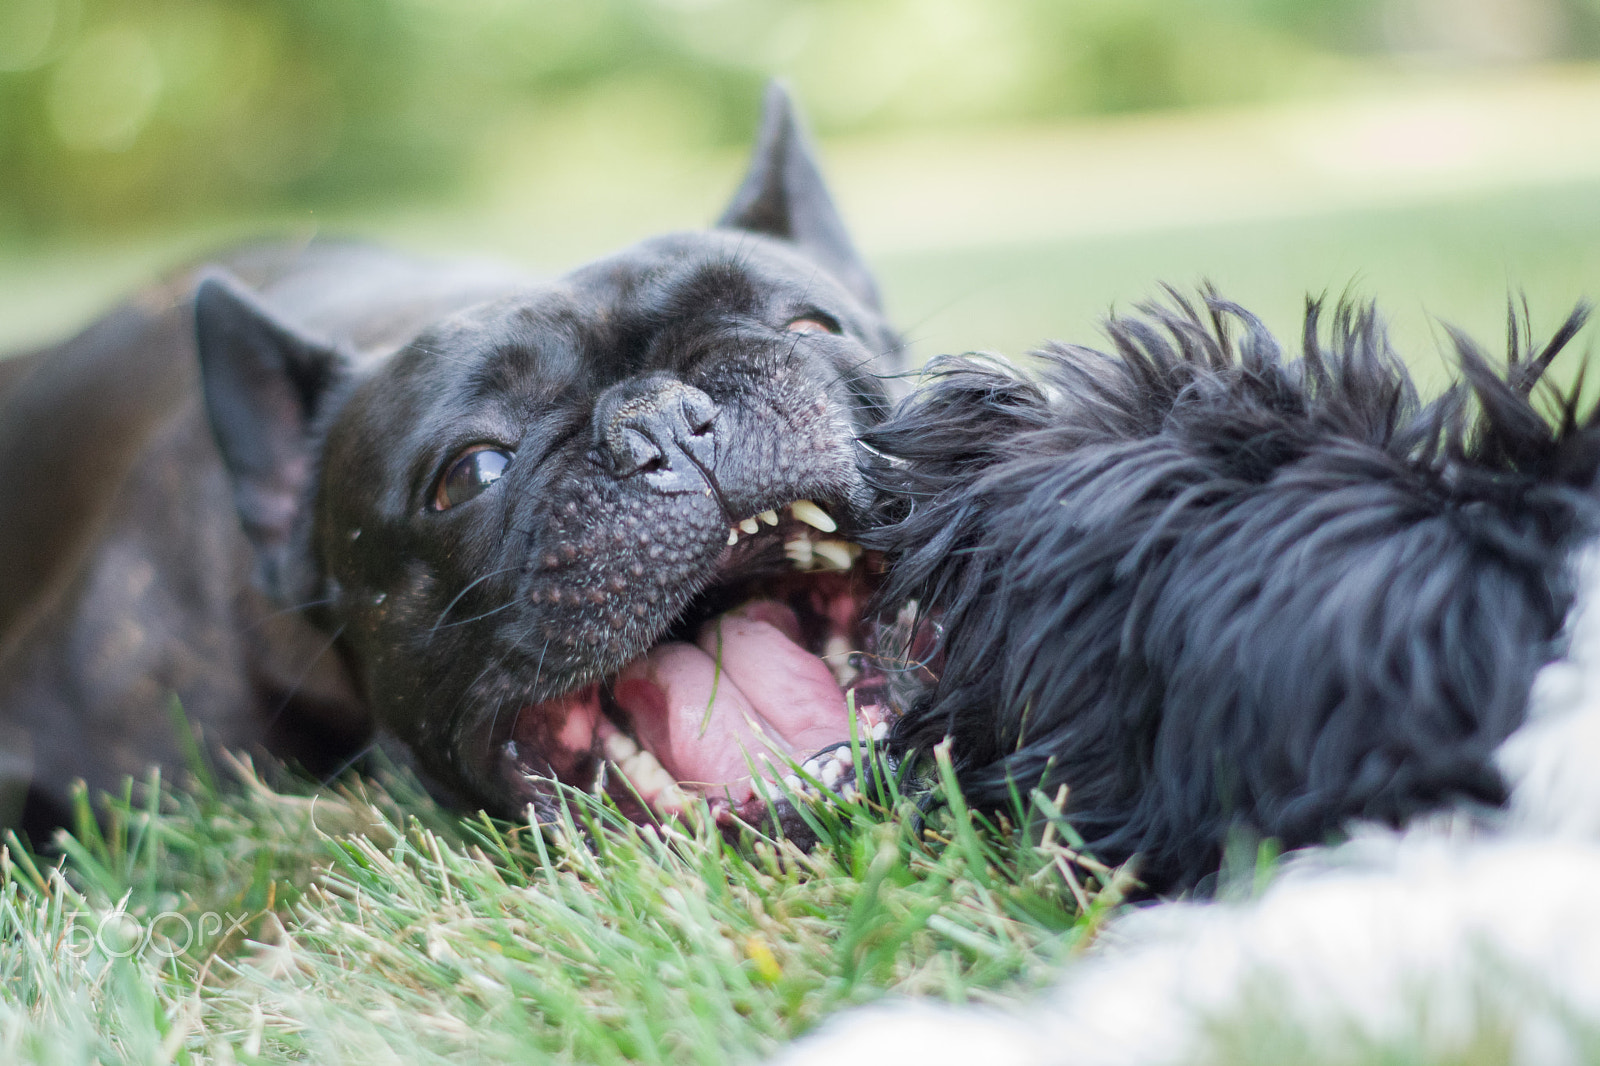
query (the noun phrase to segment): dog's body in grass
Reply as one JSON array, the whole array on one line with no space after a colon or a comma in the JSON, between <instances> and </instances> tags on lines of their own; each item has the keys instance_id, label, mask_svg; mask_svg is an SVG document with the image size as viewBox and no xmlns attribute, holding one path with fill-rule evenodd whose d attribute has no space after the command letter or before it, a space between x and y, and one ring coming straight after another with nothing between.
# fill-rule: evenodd
<instances>
[{"instance_id":1,"label":"dog's body in grass","mask_svg":"<svg viewBox=\"0 0 1600 1066\"><path fill-rule=\"evenodd\" d=\"M170 702L216 746L266 744L323 767L351 754L371 726L398 740L424 776L463 803L513 817L550 796L549 778L582 788L608 787L625 808L669 811L696 790L729 816L759 813L749 762L771 749L801 758L851 735L840 682L817 654L833 646L865 600L846 535L871 498L855 462L855 437L882 415L886 397L877 376L897 348L782 90L772 90L753 167L716 230L660 236L549 282L416 262L362 248L322 245L241 253L139 299L60 347L3 364L0 457L14 476L0 510L0 750L9 819L41 829L62 820L73 780L106 790L152 766L181 767L183 747Z\"/></svg>"},{"instance_id":2,"label":"dog's body in grass","mask_svg":"<svg viewBox=\"0 0 1600 1066\"><path fill-rule=\"evenodd\" d=\"M1134 861L1151 889L1212 888L1225 847L1270 837L1299 849L1285 872L1253 902L1163 903L1120 919L1047 1001L1020 1016L901 1007L843 1023L786 1062L910 1052L921 1062L1090 1063L1445 1061L1584 1062L1600 1047L1600 771L1600 428L1573 396L1554 401L1552 422L1532 399L1540 376L1582 324L1577 314L1540 350L1512 323L1509 367L1498 372L1468 339L1455 337L1464 384L1424 406L1371 314L1341 310L1327 342L1311 309L1300 359L1286 360L1258 321L1217 300L1112 323L1116 354L1056 347L1036 378L981 360L949 362L870 439L892 461L877 476L904 500L899 524L878 533L893 548L890 594L916 596L943 624L944 670L916 697L896 733L913 750L946 736L968 799L1003 808L1011 794L1067 786L1066 816L1104 859Z\"/></svg>"}]
</instances>

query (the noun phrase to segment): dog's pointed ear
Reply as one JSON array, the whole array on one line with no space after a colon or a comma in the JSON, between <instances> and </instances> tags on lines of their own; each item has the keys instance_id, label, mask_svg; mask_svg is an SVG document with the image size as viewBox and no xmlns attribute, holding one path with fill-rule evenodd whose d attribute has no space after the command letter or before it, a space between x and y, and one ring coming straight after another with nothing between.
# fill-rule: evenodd
<instances>
[{"instance_id":1,"label":"dog's pointed ear","mask_svg":"<svg viewBox=\"0 0 1600 1066\"><path fill-rule=\"evenodd\" d=\"M873 310L881 310L877 286L850 239L820 171L810 139L805 132L792 99L782 83L774 81L767 86L756 149L745 178L717 224L723 227L744 229L793 242L843 283L856 297Z\"/></svg>"},{"instance_id":2,"label":"dog's pointed ear","mask_svg":"<svg viewBox=\"0 0 1600 1066\"><path fill-rule=\"evenodd\" d=\"M347 377L348 365L336 348L283 322L232 276L218 270L207 274L198 286L193 306L205 404L216 443L232 482L235 501L245 533L256 548L265 591L284 601L305 595L291 545L314 472L314 425L325 400Z\"/></svg>"}]
</instances>

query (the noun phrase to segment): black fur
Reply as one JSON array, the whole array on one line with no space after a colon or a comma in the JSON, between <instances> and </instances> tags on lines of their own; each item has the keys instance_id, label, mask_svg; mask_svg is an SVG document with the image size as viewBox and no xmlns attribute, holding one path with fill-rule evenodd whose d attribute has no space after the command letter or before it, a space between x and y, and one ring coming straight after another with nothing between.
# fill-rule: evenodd
<instances>
[{"instance_id":1,"label":"black fur","mask_svg":"<svg viewBox=\"0 0 1600 1066\"><path fill-rule=\"evenodd\" d=\"M886 460L872 474L897 511L873 541L891 554L889 604L915 598L942 631L936 677L915 694L893 737L902 749L925 752L948 734L966 798L979 805L1006 807L1014 790L1070 788L1069 819L1102 859L1139 858L1140 877L1155 891L1191 887L1216 868L1230 835L1271 837L1290 847L1323 841L1355 817L1394 823L1448 802L1501 803L1505 796L1490 753L1521 722L1534 672L1555 655L1572 593L1566 560L1574 546L1600 528L1593 483L1600 465L1600 432L1571 395L1553 394L1553 423L1539 412L1533 388L1587 314L1579 310L1537 351L1512 313L1508 367L1498 372L1466 337L1452 333L1463 381L1424 405L1372 309L1339 304L1327 329L1320 303L1308 302L1300 358L1289 359L1257 318L1212 294L1195 304L1173 294L1172 304L1108 322L1114 353L1053 345L1036 377L983 357L946 358L867 442Z\"/></svg>"}]
</instances>

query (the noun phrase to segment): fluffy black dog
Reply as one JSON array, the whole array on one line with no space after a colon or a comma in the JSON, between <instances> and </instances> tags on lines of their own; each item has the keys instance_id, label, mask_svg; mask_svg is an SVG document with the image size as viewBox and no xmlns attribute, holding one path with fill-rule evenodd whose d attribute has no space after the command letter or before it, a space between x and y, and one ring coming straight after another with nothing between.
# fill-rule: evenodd
<instances>
[{"instance_id":1,"label":"fluffy black dog","mask_svg":"<svg viewBox=\"0 0 1600 1066\"><path fill-rule=\"evenodd\" d=\"M1373 312L1340 305L1330 323L1309 303L1299 358L1289 359L1256 317L1209 294L1199 305L1173 295L1173 304L1108 323L1114 353L1060 345L1044 350L1036 377L979 357L947 359L868 441L883 459L872 475L891 501L892 522L873 535L892 563L886 603L914 600L942 633L931 670L911 693L893 739L905 751L925 752L946 736L968 800L1004 808L1016 792L1069 786L1069 820L1103 860L1138 858L1139 877L1157 892L1194 886L1216 869L1231 837L1275 838L1288 848L1327 840L1354 818L1394 824L1444 804L1499 805L1506 793L1490 754L1523 720L1535 672L1559 653L1562 625L1573 597L1569 556L1600 528L1600 432L1571 395L1554 399L1552 424L1532 398L1544 370L1583 323L1581 308L1538 350L1513 315L1507 369L1499 373L1467 338L1452 333L1463 381L1423 404Z\"/></svg>"}]
</instances>

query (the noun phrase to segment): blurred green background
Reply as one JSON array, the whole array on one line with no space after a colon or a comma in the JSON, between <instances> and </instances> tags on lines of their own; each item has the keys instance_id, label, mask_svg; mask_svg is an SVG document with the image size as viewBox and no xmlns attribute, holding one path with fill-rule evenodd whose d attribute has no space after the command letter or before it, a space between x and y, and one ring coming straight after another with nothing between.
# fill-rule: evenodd
<instances>
[{"instance_id":1,"label":"blurred green background","mask_svg":"<svg viewBox=\"0 0 1600 1066\"><path fill-rule=\"evenodd\" d=\"M736 182L764 80L787 77L820 136L840 201L920 354L981 347L1016 352L1051 335L1083 340L1104 310L1207 277L1290 332L1305 291L1377 296L1410 347L1432 351L1436 315L1494 335L1510 288L1525 288L1542 323L1600 283L1600 0L0 0L0 341L6 348L59 336L141 279L242 236L358 233L423 251L490 255L553 271L653 231L705 223Z\"/></svg>"}]
</instances>

